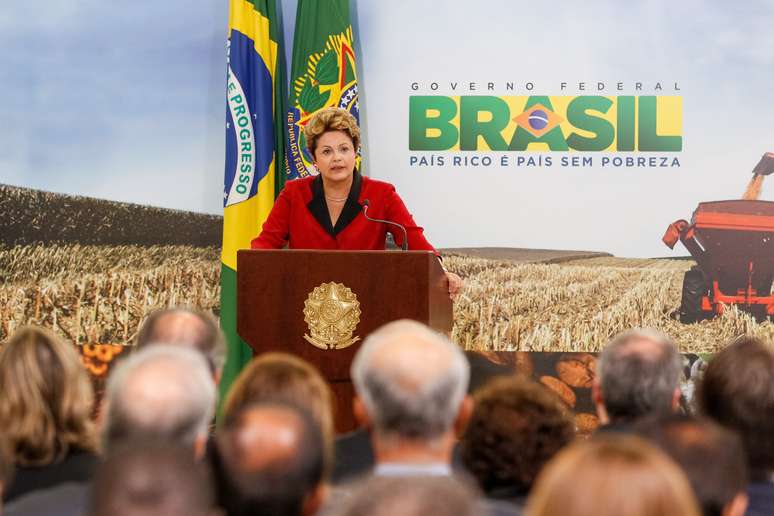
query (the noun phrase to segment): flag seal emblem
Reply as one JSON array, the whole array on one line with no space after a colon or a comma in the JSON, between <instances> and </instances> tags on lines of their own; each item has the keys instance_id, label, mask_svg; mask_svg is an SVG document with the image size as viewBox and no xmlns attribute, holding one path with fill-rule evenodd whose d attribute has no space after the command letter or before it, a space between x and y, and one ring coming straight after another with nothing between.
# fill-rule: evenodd
<instances>
[{"instance_id":1,"label":"flag seal emblem","mask_svg":"<svg viewBox=\"0 0 774 516\"><path fill-rule=\"evenodd\" d=\"M313 166L313 158L308 152L303 131L304 127L316 112L327 107L336 106L347 110L359 120L358 90L355 63L355 55L352 42L352 27L337 35L329 36L324 51L311 54L307 60L306 72L295 79L292 85L295 102L289 107L287 123L289 136L287 172L289 178L305 177L316 173Z\"/></svg>"}]
</instances>

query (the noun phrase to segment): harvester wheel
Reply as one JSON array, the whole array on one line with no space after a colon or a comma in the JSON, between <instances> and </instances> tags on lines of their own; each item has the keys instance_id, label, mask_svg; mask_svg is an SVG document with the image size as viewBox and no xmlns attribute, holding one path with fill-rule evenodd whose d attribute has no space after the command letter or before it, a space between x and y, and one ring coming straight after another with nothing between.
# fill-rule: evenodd
<instances>
[{"instance_id":1,"label":"harvester wheel","mask_svg":"<svg viewBox=\"0 0 774 516\"><path fill-rule=\"evenodd\" d=\"M702 311L701 304L703 296L708 295L709 290L702 272L698 266L694 266L685 273L682 288L682 299L679 314L681 323L694 323L707 318L707 314Z\"/></svg>"}]
</instances>

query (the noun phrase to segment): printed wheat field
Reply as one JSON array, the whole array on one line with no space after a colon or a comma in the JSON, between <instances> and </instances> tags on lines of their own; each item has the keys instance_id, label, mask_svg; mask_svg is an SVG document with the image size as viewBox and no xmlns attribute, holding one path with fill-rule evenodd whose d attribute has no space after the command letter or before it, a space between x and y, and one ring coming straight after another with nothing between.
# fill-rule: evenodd
<instances>
[{"instance_id":1,"label":"printed wheat field","mask_svg":"<svg viewBox=\"0 0 774 516\"><path fill-rule=\"evenodd\" d=\"M599 351L612 336L623 330L634 327L649 327L659 329L674 338L683 353L714 353L733 337L746 334L774 339L774 325L770 322L759 324L750 316L733 308L714 320L686 326L669 316L679 307L683 273L694 263L686 260L659 260L615 258L611 257L585 259L556 264L514 264L510 262L455 256L445 258L445 265L465 278L465 288L455 303L453 339L469 349L536 351Z\"/></svg>"},{"instance_id":2,"label":"printed wheat field","mask_svg":"<svg viewBox=\"0 0 774 516\"><path fill-rule=\"evenodd\" d=\"M0 341L4 340L18 327L25 324L38 324L51 328L72 342L80 344L128 344L133 341L145 315L154 309L173 306L190 306L214 312L219 308L220 276L219 249L184 246L111 246L74 244L70 245L32 245L0 248Z\"/></svg>"},{"instance_id":3,"label":"printed wheat field","mask_svg":"<svg viewBox=\"0 0 774 516\"><path fill-rule=\"evenodd\" d=\"M475 258L455 254L447 257L444 263L466 280L465 288L455 303L455 323L453 338L468 349L536 351L598 351L613 334L631 327L656 327L674 337L684 353L713 353L729 339L747 333L774 339L774 323L758 324L746 314L730 309L719 319L686 326L669 317L679 307L682 275L693 262L682 260L645 260L614 258L592 258L556 264L524 263ZM219 313L219 249L182 246L114 246L73 244L0 247L0 343L21 325L33 323L49 327L72 342L84 345L123 345L132 343L145 315L156 308L186 305Z\"/></svg>"}]
</instances>

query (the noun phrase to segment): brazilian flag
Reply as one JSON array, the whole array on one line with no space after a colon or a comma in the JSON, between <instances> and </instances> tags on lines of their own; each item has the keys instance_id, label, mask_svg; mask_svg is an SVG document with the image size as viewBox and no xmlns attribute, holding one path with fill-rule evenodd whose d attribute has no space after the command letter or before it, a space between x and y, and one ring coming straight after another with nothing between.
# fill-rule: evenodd
<instances>
[{"instance_id":1,"label":"brazilian flag","mask_svg":"<svg viewBox=\"0 0 774 516\"><path fill-rule=\"evenodd\" d=\"M347 109L359 120L358 92L353 32L350 19L349 0L298 0L291 73L291 87L288 110L288 141L287 168L288 178L304 177L313 173L313 159L306 149L303 127L316 112L324 108L335 106Z\"/></svg>"},{"instance_id":2,"label":"brazilian flag","mask_svg":"<svg viewBox=\"0 0 774 516\"><path fill-rule=\"evenodd\" d=\"M252 355L251 349L241 340L236 330L236 288L237 250L250 247L250 241L257 236L274 203L274 199L284 184L285 101L286 97L283 68L284 52L280 44L282 40L275 0L230 0L228 45L226 146L224 198L224 220L221 277L221 326L228 341L228 353L220 385L221 400L225 397L228 388Z\"/></svg>"}]
</instances>

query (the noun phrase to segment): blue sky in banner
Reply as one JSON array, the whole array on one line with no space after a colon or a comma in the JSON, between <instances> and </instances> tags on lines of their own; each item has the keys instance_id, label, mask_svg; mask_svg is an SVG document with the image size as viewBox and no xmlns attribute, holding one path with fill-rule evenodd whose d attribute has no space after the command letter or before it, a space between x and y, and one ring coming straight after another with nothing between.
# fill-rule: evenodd
<instances>
[{"instance_id":1,"label":"blue sky in banner","mask_svg":"<svg viewBox=\"0 0 774 516\"><path fill-rule=\"evenodd\" d=\"M0 12L0 182L36 188L183 209L220 213L223 171L226 8L221 1L182 2L178 1L114 3L90 0L52 0L35 9L27 2L3 2Z\"/></svg>"},{"instance_id":2,"label":"blue sky in banner","mask_svg":"<svg viewBox=\"0 0 774 516\"><path fill-rule=\"evenodd\" d=\"M774 3L762 0L734 3L712 0L618 2L614 0L523 2L488 0L471 7L469 2L449 1L440 10L436 3L399 0L359 7L365 72L361 80L367 114L370 173L394 184L433 243L440 246L500 246L603 250L622 256L675 256L660 242L665 227L677 218L689 218L698 201L739 198L761 153L774 149L774 31ZM630 95L635 81L651 82L650 95L655 81L679 82L683 99L683 149L680 169L585 168L409 166L407 129L402 131L400 147L383 145L408 126L408 100L411 95L525 95L524 82L532 81L542 94L583 95L574 84L623 81ZM478 82L478 91L450 91L451 80L466 88L469 82ZM774 200L774 180L764 186L764 199ZM505 91L505 81L515 82L518 93ZM499 85L493 94L485 90L488 80ZM408 36L393 38L396 25ZM429 88L433 80L442 85L435 94ZM414 80L423 85L418 93L410 89ZM570 84L565 93L558 90L561 80Z\"/></svg>"},{"instance_id":3,"label":"blue sky in banner","mask_svg":"<svg viewBox=\"0 0 774 516\"><path fill-rule=\"evenodd\" d=\"M609 0L529 2L525 0L447 0L442 2L353 0L353 25L356 30L366 166L371 175L394 183L433 243L440 246L481 245L597 249L635 257L669 254L659 240L667 223L690 214L698 201L736 197L743 191L749 172L764 151L773 150L774 86L774 2L762 0L733 3L719 0ZM15 0L0 2L0 183L211 213L221 213L224 153L226 0L106 3L102 0L49 0L43 8ZM684 163L680 170L570 169L417 169L408 167L408 100L411 82L524 81L553 85L561 81L648 81L652 79L680 82L683 98ZM286 44L291 42L296 0L281 0ZM774 200L774 179L764 186L765 198ZM540 224L507 223L525 217ZM555 86L545 93L561 94Z\"/></svg>"}]
</instances>

